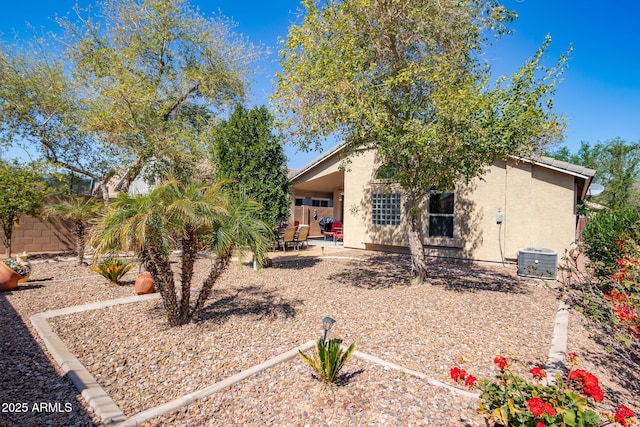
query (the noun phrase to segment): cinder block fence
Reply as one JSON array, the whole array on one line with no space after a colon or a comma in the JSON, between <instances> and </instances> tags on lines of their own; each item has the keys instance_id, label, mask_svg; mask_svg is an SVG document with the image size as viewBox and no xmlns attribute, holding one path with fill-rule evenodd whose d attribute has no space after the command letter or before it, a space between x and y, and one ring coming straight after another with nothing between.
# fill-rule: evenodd
<instances>
[{"instance_id":1,"label":"cinder block fence","mask_svg":"<svg viewBox=\"0 0 640 427\"><path fill-rule=\"evenodd\" d=\"M72 221L64 221L59 218L53 217L46 219L32 217L24 215L19 218L19 225L14 226L12 240L12 254L18 254L23 252L32 253L66 252L75 250L75 245L74 226ZM2 259L6 250L3 245ZM0 236L4 235L0 229Z\"/></svg>"}]
</instances>

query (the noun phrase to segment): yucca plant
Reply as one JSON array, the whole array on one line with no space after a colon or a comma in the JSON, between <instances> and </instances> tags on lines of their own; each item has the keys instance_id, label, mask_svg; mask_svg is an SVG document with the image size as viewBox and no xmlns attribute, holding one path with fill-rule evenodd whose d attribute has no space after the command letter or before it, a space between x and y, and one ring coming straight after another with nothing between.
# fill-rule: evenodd
<instances>
[{"instance_id":1,"label":"yucca plant","mask_svg":"<svg viewBox=\"0 0 640 427\"><path fill-rule=\"evenodd\" d=\"M119 284L119 280L129 271L136 266L132 263L129 263L118 258L109 258L97 265L90 267L91 270L101 275L112 283Z\"/></svg>"},{"instance_id":2,"label":"yucca plant","mask_svg":"<svg viewBox=\"0 0 640 427\"><path fill-rule=\"evenodd\" d=\"M345 352L341 347L342 339L332 339L326 343L321 337L316 343L317 353L310 357L299 350L299 355L306 363L310 365L323 382L328 384L332 384L336 383L339 374L342 369L355 350L355 343L351 344Z\"/></svg>"}]
</instances>

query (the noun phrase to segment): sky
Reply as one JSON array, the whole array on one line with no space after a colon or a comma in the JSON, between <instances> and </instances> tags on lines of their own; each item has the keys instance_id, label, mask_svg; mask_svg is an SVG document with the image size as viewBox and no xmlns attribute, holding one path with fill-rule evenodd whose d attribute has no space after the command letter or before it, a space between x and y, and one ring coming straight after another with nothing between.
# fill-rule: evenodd
<instances>
[{"instance_id":1,"label":"sky","mask_svg":"<svg viewBox=\"0 0 640 427\"><path fill-rule=\"evenodd\" d=\"M485 59L491 64L494 76L509 75L535 53L548 33L553 39L548 59L554 60L571 46L573 47L563 82L558 86L554 101L555 111L565 117L567 124L563 145L574 151L585 141L593 144L619 137L629 142L640 141L640 31L636 25L640 15L640 3L635 0L622 0L608 3L604 2L568 0L502 0L505 6L517 12L519 17L511 26L513 33L494 42L485 52ZM191 0L191 4L198 7L204 16L219 12L237 23L235 31L245 36L252 42L270 48L271 54L257 66L260 72L253 77L251 104L268 104L275 73L279 68L277 55L279 38L285 38L290 25L299 21L300 0ZM57 29L53 18L56 14L63 15L71 10L76 0L33 0L5 2L0 15L0 31L4 40L11 40L15 31L22 35L26 34L27 23L47 29ZM299 169L322 153L317 152L301 153L293 146L286 145L285 151L289 159L289 168ZM94 2L79 0L81 6ZM332 148L328 142L324 148Z\"/></svg>"}]
</instances>

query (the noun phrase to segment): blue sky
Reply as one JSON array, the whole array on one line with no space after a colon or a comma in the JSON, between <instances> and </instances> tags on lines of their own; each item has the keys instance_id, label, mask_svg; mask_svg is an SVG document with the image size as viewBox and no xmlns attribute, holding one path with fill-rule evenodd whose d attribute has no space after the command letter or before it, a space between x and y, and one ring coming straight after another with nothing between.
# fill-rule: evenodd
<instances>
[{"instance_id":1,"label":"blue sky","mask_svg":"<svg viewBox=\"0 0 640 427\"><path fill-rule=\"evenodd\" d=\"M593 143L619 137L629 141L640 141L640 32L637 28L637 22L640 17L640 4L633 0L625 0L609 3L568 0L503 0L504 4L518 13L519 19L511 25L514 33L495 42L486 52L486 59L491 63L496 76L510 74L537 50L547 33L553 38L550 59L554 59L573 44L573 48L564 82L559 85L554 102L556 111L564 115L568 123L564 144L574 151L583 140ZM271 56L258 65L262 72L254 77L252 104L266 104L277 68L277 37L285 37L290 24L296 21L300 0L242 0L238 1L190 0L206 15L217 10L237 23L236 32L241 33L255 43L262 43L271 49ZM69 12L76 0L35 0L6 2L0 15L0 31L5 39L10 39L13 29L24 33L27 21L38 27L56 28L51 17ZM294 147L286 146L290 168L298 169L320 154L316 152L298 153ZM83 0L79 3L84 6L89 1Z\"/></svg>"}]
</instances>

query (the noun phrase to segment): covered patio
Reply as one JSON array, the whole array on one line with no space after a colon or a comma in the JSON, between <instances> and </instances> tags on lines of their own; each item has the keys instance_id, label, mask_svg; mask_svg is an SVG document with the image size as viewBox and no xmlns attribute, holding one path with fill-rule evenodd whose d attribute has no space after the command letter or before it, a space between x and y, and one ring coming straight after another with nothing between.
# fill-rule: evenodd
<instances>
[{"instance_id":1,"label":"covered patio","mask_svg":"<svg viewBox=\"0 0 640 427\"><path fill-rule=\"evenodd\" d=\"M322 218L330 218L334 221L344 222L344 171L340 167L341 158L338 149L330 151L317 159L299 171L294 171L290 176L293 193L293 202L292 211L293 221L297 221L301 224L309 225L310 229L309 233L310 237L321 237L322 233L320 222Z\"/></svg>"}]
</instances>

